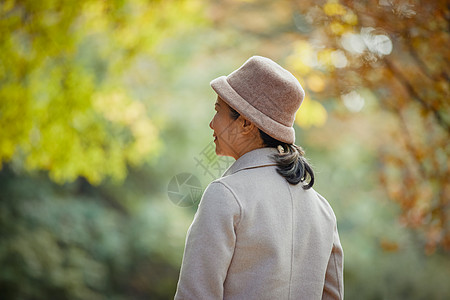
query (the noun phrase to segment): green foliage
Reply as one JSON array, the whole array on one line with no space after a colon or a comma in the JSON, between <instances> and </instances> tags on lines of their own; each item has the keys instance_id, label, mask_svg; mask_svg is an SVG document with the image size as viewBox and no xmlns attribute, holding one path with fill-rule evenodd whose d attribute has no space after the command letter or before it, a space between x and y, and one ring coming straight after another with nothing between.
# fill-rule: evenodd
<instances>
[{"instance_id":1,"label":"green foliage","mask_svg":"<svg viewBox=\"0 0 450 300\"><path fill-rule=\"evenodd\" d=\"M99 198L99 193L106 193L99 189L94 189L81 179L70 185L57 186L43 177L26 178L16 177L8 170L4 170L0 176L0 263L2 267L0 271L0 288L3 299L105 299L110 296L116 299L148 299L166 299L173 295L178 274L178 265L181 259L184 236L179 227L185 228L190 221L182 215L170 211L173 207L169 201L154 199L150 202L134 200L138 205L134 213L124 206L117 206L118 200L110 195Z\"/></svg>"},{"instance_id":2,"label":"green foliage","mask_svg":"<svg viewBox=\"0 0 450 300\"><path fill-rule=\"evenodd\" d=\"M124 81L137 54L151 53L161 40L183 32L192 25L200 21L198 3L191 1L91 1L39 1L5 1L0 4L0 121L0 164L13 160L19 168L47 170L53 180L58 182L73 181L79 176L86 177L92 184L97 184L107 175L116 180L123 180L126 175L126 164L138 165L156 155L160 147L158 132L145 105L132 96L125 86Z\"/></svg>"},{"instance_id":3,"label":"green foliage","mask_svg":"<svg viewBox=\"0 0 450 300\"><path fill-rule=\"evenodd\" d=\"M179 38L204 21L199 1L45 1L1 1L0 6L0 263L0 291L2 299L164 299L173 298L186 231L191 215L185 210L173 211L172 203L166 199L164 187L166 175L156 169L149 171L147 161L157 165L155 159L164 147L162 137L167 124L155 108L161 97L161 81L180 61L169 59L160 47L163 42ZM142 165L146 171L138 175L134 174Z\"/></svg>"}]
</instances>

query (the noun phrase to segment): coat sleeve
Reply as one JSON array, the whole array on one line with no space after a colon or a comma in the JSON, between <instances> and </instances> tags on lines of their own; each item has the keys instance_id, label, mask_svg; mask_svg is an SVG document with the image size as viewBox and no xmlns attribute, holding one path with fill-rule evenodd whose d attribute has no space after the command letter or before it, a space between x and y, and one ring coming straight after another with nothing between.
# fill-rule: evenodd
<instances>
[{"instance_id":1,"label":"coat sleeve","mask_svg":"<svg viewBox=\"0 0 450 300\"><path fill-rule=\"evenodd\" d=\"M175 297L176 300L187 299L223 299L223 286L234 251L236 238L235 229L240 220L241 210L239 203L230 189L221 182L213 182L207 188L204 193L193 221L188 231L182 265L177 289Z\"/></svg>"},{"instance_id":2,"label":"coat sleeve","mask_svg":"<svg viewBox=\"0 0 450 300\"><path fill-rule=\"evenodd\" d=\"M333 240L333 246L326 271L324 287L322 298L324 300L332 300L337 299L341 300L344 296L343 273L343 250L340 241L337 229L337 226L335 226Z\"/></svg>"}]
</instances>

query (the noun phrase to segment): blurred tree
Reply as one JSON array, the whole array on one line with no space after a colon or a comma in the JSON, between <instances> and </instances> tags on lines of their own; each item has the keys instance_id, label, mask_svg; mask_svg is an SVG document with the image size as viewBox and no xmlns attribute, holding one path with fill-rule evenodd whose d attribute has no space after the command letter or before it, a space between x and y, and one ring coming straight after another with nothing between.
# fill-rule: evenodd
<instances>
[{"instance_id":1,"label":"blurred tree","mask_svg":"<svg viewBox=\"0 0 450 300\"><path fill-rule=\"evenodd\" d=\"M448 179L450 175L449 155L450 119L449 57L448 45L450 41L449 25L450 15L446 1L344 1L330 0L322 3L311 2L307 5L298 3L296 17L302 29L308 31L307 39L297 44L300 52L309 47L311 61L295 52L291 57L297 72L306 82L308 88L314 97L325 99L338 94L349 111L357 112L362 109L370 97L377 99L380 108L391 113L396 118L391 122L386 120L387 124L380 124L379 163L379 177L390 198L400 204L402 210L400 218L401 222L424 233L426 240L426 251L431 254L439 245L450 252L450 188ZM326 81L318 86L316 77Z\"/></svg>"},{"instance_id":2,"label":"blurred tree","mask_svg":"<svg viewBox=\"0 0 450 300\"><path fill-rule=\"evenodd\" d=\"M108 189L104 186L94 187L88 184L86 180L79 179L70 184L60 185L53 183L45 176L18 176L7 166L0 173L0 283L1 299L165 299L173 297L184 243L184 228L190 221L181 209L174 211L171 202L155 194L153 201L148 201L147 197L136 193L136 183L132 184L128 176L123 185L117 190ZM118 205L125 199L134 203L135 210Z\"/></svg>"},{"instance_id":3,"label":"blurred tree","mask_svg":"<svg viewBox=\"0 0 450 300\"><path fill-rule=\"evenodd\" d=\"M378 177L388 196L401 207L400 220L404 225L413 228L423 236L424 246L428 254L440 247L450 252L450 166L448 158L450 151L450 103L449 70L450 52L448 52L450 12L446 1L381 0L377 1L326 0L318 1L229 1L221 2L228 6L228 10L214 10L212 15L217 26L230 27L249 37L245 41L251 41L253 37L264 40L264 47L259 46L260 54L283 58L287 57L284 64L288 69L293 70L307 91L307 97L296 119L296 124L302 127L322 126L327 118L327 110L343 118L348 118L364 109L376 113L384 119L379 119L371 125L378 129L371 141L379 154ZM290 55L286 54L290 46Z\"/></svg>"},{"instance_id":4,"label":"blurred tree","mask_svg":"<svg viewBox=\"0 0 450 300\"><path fill-rule=\"evenodd\" d=\"M143 1L139 0L120 1L28 1L0 1L0 289L1 299L167 299L173 296L183 247L185 230L190 221L187 211L173 211L173 206L160 191L161 170L138 172L143 163L155 157L161 149L163 132L156 114L152 109L162 85L159 77L168 76L165 66L179 63L182 58L173 56L169 62L159 48L170 39L175 40L203 22L202 8L196 0ZM105 179L111 178L122 183L118 188ZM139 86L145 86L147 95L140 94ZM38 170L29 173L22 170Z\"/></svg>"},{"instance_id":5,"label":"blurred tree","mask_svg":"<svg viewBox=\"0 0 450 300\"><path fill-rule=\"evenodd\" d=\"M89 1L19 1L9 0L0 2L0 164L10 162L18 169L47 169L51 178L57 182L72 181L79 176L87 178L90 183L97 184L106 176L120 181L126 176L126 164L136 165L155 156L159 147L158 131L148 112L148 106L137 100L125 85L124 80L129 76L137 54L151 54L160 41L176 34L181 34L192 25L200 21L200 7L198 1Z\"/></svg>"}]
</instances>

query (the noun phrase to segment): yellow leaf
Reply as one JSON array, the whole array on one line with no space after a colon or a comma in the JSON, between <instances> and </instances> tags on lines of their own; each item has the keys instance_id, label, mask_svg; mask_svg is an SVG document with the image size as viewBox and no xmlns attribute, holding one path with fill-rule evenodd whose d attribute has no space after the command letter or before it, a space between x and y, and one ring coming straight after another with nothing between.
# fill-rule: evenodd
<instances>
[{"instance_id":1,"label":"yellow leaf","mask_svg":"<svg viewBox=\"0 0 450 300\"><path fill-rule=\"evenodd\" d=\"M345 7L340 4L337 0L331 0L323 6L324 13L330 16L337 15L343 15L347 12L346 11Z\"/></svg>"},{"instance_id":2,"label":"yellow leaf","mask_svg":"<svg viewBox=\"0 0 450 300\"><path fill-rule=\"evenodd\" d=\"M306 82L307 80L307 85L309 89L315 92L322 92L325 87L325 82L322 75L317 74L313 74L309 76L308 76Z\"/></svg>"},{"instance_id":3,"label":"yellow leaf","mask_svg":"<svg viewBox=\"0 0 450 300\"><path fill-rule=\"evenodd\" d=\"M329 25L332 33L336 35L341 35L346 32L346 28L339 22L338 21L334 21Z\"/></svg>"},{"instance_id":4,"label":"yellow leaf","mask_svg":"<svg viewBox=\"0 0 450 300\"><path fill-rule=\"evenodd\" d=\"M357 25L358 21L358 19L357 15L352 12L347 12L346 14L342 16L342 20L349 25L353 25L351 26Z\"/></svg>"},{"instance_id":5,"label":"yellow leaf","mask_svg":"<svg viewBox=\"0 0 450 300\"><path fill-rule=\"evenodd\" d=\"M319 62L326 67L330 68L334 68L333 58L332 57L332 53L335 51L331 49L325 49L318 52L317 57Z\"/></svg>"},{"instance_id":6,"label":"yellow leaf","mask_svg":"<svg viewBox=\"0 0 450 300\"><path fill-rule=\"evenodd\" d=\"M288 57L287 62L291 69L297 73L303 75L309 74L312 69L312 65L316 62L316 57L315 52L313 48L309 42L305 41L300 41L295 44L294 49L294 54Z\"/></svg>"},{"instance_id":7,"label":"yellow leaf","mask_svg":"<svg viewBox=\"0 0 450 300\"><path fill-rule=\"evenodd\" d=\"M326 122L327 118L327 113L326 109L322 105L322 104L317 101L312 100L308 98L305 98L300 108L296 114L295 123L299 126L303 128L309 128L313 126L319 127L323 126Z\"/></svg>"}]
</instances>

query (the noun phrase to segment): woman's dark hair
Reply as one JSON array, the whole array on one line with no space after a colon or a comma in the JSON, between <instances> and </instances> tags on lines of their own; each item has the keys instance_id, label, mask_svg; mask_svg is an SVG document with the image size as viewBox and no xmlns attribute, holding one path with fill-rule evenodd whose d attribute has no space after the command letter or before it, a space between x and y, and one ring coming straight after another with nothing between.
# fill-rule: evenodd
<instances>
[{"instance_id":1,"label":"woman's dark hair","mask_svg":"<svg viewBox=\"0 0 450 300\"><path fill-rule=\"evenodd\" d=\"M263 146L276 148L280 145L284 148L284 153L276 154L272 156L277 165L277 172L287 180L291 184L295 185L302 182L304 190L308 189L312 187L314 183L314 172L304 156L304 152L302 148L294 144L288 144L277 140L259 129L260 136L264 144ZM231 107L230 108L230 115L233 120L236 120L241 114ZM309 176L309 183L307 180Z\"/></svg>"}]
</instances>

